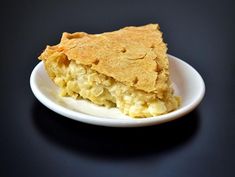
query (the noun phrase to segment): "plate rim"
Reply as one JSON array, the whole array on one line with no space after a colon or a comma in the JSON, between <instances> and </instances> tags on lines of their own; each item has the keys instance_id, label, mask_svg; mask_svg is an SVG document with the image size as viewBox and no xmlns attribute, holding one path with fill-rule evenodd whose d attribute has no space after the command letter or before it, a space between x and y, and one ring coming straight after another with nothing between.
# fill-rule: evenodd
<instances>
[{"instance_id":1,"label":"plate rim","mask_svg":"<svg viewBox=\"0 0 235 177\"><path fill-rule=\"evenodd\" d=\"M191 103L172 112L163 115L146 118L121 119L112 119L105 117L98 116L100 117L98 117L90 115L77 111L71 110L61 105L57 104L50 99L45 96L38 88L36 82L37 72L39 72L40 68L43 67L43 61L39 62L34 68L31 74L30 79L30 86L33 93L38 100L44 105L48 108L57 113L65 117L78 121L95 125L114 127L139 127L146 126L155 125L175 120L176 119L182 117L190 112L197 107L202 100L205 94L205 84L203 79L199 73L190 65L184 61L172 55L168 54L169 59L174 59L190 68L197 75L199 80L201 84L201 90L197 96Z\"/></svg>"}]
</instances>

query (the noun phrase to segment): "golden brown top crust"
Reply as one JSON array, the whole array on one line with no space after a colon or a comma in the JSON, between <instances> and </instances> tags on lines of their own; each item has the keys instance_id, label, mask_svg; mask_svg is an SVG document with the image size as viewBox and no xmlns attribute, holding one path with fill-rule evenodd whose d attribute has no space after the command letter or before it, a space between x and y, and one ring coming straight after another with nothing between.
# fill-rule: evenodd
<instances>
[{"instance_id":1,"label":"golden brown top crust","mask_svg":"<svg viewBox=\"0 0 235 177\"><path fill-rule=\"evenodd\" d=\"M166 45L163 41L162 34L159 29L159 25L155 24L150 24L145 26L135 27L133 26L124 28L117 31L98 34L88 34L83 32L69 33L63 33L60 44L53 46L47 46L46 50L41 55L38 59L47 60L53 53L63 53L70 60L75 60L78 64L89 65L94 70L105 75L113 78L116 80L125 84L147 92L153 92L158 93L159 98L163 94L161 93L166 91L168 87L169 74L168 69L168 61L166 53L167 49Z\"/></svg>"}]
</instances>

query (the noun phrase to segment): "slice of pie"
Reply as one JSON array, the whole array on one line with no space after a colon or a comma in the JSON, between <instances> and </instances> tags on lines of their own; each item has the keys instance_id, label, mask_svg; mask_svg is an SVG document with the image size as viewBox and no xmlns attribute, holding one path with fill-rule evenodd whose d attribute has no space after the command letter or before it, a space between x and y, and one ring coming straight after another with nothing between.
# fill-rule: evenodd
<instances>
[{"instance_id":1,"label":"slice of pie","mask_svg":"<svg viewBox=\"0 0 235 177\"><path fill-rule=\"evenodd\" d=\"M173 91L169 77L169 64L166 52L167 48L162 38L162 34L159 29L159 25L155 24L144 25L146 26L134 27L126 27L117 31L98 34L88 34L84 32L68 33L63 33L60 43L54 46L47 46L45 50L38 58L45 62L45 67L51 79L60 87L62 96L71 96L76 99L87 99L96 104L108 107L118 107L120 111L129 116L138 118L155 116L167 113L178 108L180 104L180 98L173 95Z\"/></svg>"}]
</instances>

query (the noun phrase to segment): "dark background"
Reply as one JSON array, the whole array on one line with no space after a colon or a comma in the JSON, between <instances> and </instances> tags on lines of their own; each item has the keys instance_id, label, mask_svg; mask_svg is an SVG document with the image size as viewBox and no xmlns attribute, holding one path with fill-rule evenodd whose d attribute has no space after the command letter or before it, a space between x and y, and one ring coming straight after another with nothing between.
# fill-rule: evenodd
<instances>
[{"instance_id":1,"label":"dark background","mask_svg":"<svg viewBox=\"0 0 235 177\"><path fill-rule=\"evenodd\" d=\"M155 176L168 177L203 177L207 176L220 177L235 177L235 113L234 109L235 70L234 51L235 43L235 5L232 0L210 1L203 0L189 1L171 1L167 0L157 1L126 1L122 0L114 1L71 1L42 0L38 1L8 1L0 3L0 77L0 92L1 96L0 107L1 112L0 121L0 177L7 177L90 177L121 177ZM101 127L84 124L62 117L49 110L38 102L30 90L29 79L32 70L38 62L37 57L44 49L46 44L58 44L62 32L85 31L91 33L97 33L114 30L128 25L142 25L148 23L159 23L164 34L164 39L168 43L169 53L181 58L197 69L204 79L206 84L206 96L198 108L190 114L179 120L152 127L126 129Z\"/></svg>"}]
</instances>

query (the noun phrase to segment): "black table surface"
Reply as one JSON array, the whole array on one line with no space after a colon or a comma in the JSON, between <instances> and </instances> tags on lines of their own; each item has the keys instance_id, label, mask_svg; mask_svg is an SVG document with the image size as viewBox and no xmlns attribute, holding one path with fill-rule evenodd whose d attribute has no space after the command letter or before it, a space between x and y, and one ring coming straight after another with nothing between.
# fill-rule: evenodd
<instances>
[{"instance_id":1,"label":"black table surface","mask_svg":"<svg viewBox=\"0 0 235 177\"><path fill-rule=\"evenodd\" d=\"M123 0L113 1L104 0L96 1L75 1L70 0L64 1L49 0L31 1L1 1L0 10L1 27L0 58L1 94L0 143L0 177L7 177L107 177L144 177L160 176L165 177L203 177L207 176L218 177L235 177L235 113L234 109L235 69L235 3L231 1L208 1L204 0L190 1L171 1L167 0L157 1L127 1ZM206 94L199 107L186 116L175 121L156 126L140 128L112 128L90 125L71 120L52 112L36 100L29 87L29 78L32 70L38 62L37 57L48 44L58 44L62 32L85 31L91 33L98 33L118 29L125 26L136 25L143 25L148 23L159 23L164 34L164 39L168 43L169 53L178 57L192 65L204 78L206 86Z\"/></svg>"}]
</instances>

